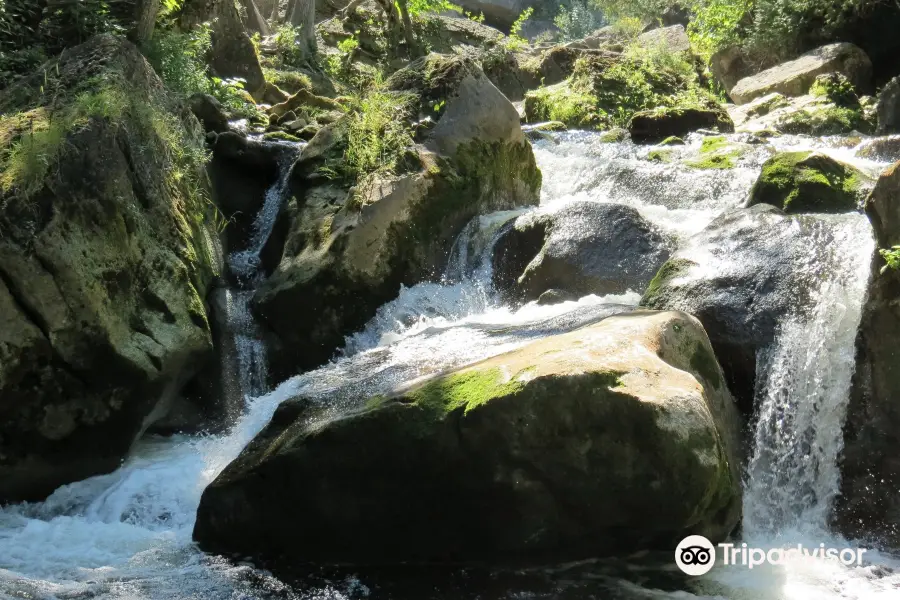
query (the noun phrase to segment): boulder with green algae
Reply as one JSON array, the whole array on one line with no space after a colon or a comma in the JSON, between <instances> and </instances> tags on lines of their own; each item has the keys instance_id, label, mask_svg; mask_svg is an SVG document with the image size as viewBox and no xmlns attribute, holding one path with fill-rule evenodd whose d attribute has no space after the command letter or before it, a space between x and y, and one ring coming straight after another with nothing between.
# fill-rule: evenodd
<instances>
[{"instance_id":1,"label":"boulder with green algae","mask_svg":"<svg viewBox=\"0 0 900 600\"><path fill-rule=\"evenodd\" d=\"M272 330L277 351L272 353L272 373L281 378L327 361L348 335L362 327L383 303L395 298L401 288L440 275L455 237L474 215L538 204L541 177L530 145L524 136L517 111L470 59L429 55L395 74L387 83L387 93L411 100L392 118L406 124L410 143L415 135L419 144L411 144L398 156L395 172L356 173L356 181L339 176L350 154L365 151L368 140L353 135L353 114L321 129L303 151L291 174L292 199L288 202L279 227L283 227L280 265L256 293L255 308ZM426 114L434 124L417 134L412 124Z\"/></svg>"},{"instance_id":2,"label":"boulder with green algae","mask_svg":"<svg viewBox=\"0 0 900 600\"><path fill-rule=\"evenodd\" d=\"M740 518L740 418L705 333L695 319L683 313L640 312L610 318L570 333L544 338L519 349L385 395L358 399L359 410L326 421L311 419L302 399L282 404L271 423L203 493L193 538L207 551L304 563L356 565L443 564L501 564L573 560L648 550L670 551L686 534L699 534L719 542L729 534Z\"/></svg>"},{"instance_id":3,"label":"boulder with green algae","mask_svg":"<svg viewBox=\"0 0 900 600\"><path fill-rule=\"evenodd\" d=\"M169 99L158 77L134 45L112 36L100 35L44 65L36 74L6 89L0 103L0 136L5 151L0 161L0 502L41 499L60 485L116 469L144 428L162 415L194 372L214 357L204 299L221 264L209 202L202 192L205 155L202 129L187 107Z\"/></svg>"},{"instance_id":4,"label":"boulder with green algae","mask_svg":"<svg viewBox=\"0 0 900 600\"><path fill-rule=\"evenodd\" d=\"M822 154L807 151L779 153L767 161L763 166L761 175L752 189L748 205L769 204L777 207L790 214L818 212L829 213L852 212L860 209L863 200L872 187L870 179L858 169Z\"/></svg>"}]
</instances>

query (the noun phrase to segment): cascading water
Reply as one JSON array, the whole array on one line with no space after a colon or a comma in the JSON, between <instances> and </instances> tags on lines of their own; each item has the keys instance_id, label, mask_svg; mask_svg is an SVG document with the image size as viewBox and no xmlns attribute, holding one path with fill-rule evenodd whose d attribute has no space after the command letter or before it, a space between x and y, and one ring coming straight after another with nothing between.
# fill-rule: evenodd
<instances>
[{"instance_id":1,"label":"cascading water","mask_svg":"<svg viewBox=\"0 0 900 600\"><path fill-rule=\"evenodd\" d=\"M382 307L364 330L350 337L342 356L320 369L290 379L265 396L250 398L243 414L226 435L143 439L119 471L60 488L43 503L10 506L0 510L0 597L54 599L140 599L299 598L339 600L371 596L363 580L311 581L295 588L250 565L204 555L190 541L200 493L266 423L280 402L300 394L320 402L333 416L399 384L507 351L539 337L573 329L638 304L640 289L617 297L591 297L551 306L505 307L491 291L490 255L498 229L516 212L476 218L456 241L444 280L403 289L398 298ZM821 234L833 237L832 254L810 262L809 268L823 274L814 313L789 320L762 362L758 403L762 406L748 473L744 534L755 543L774 545L790 542L791 530L810 523L808 535L825 531L825 517L837 484L836 461L853 359L853 346L873 243L863 217L823 219ZM684 237L702 229L721 211L741 206L765 156L761 150L744 158L738 169L700 173L646 161L647 150L628 144L600 144L595 134L560 135L559 144L539 143L535 152L544 173L544 207L585 200L628 204L668 231ZM612 566L594 563L502 578L491 576L488 588L473 590L470 583L442 596L426 585L428 596L458 600L475 597L518 598L697 598L796 599L897 597L897 577L877 576L873 567L853 569L831 564L789 565L776 570L717 570L684 588L684 579L671 576L671 569L620 561ZM245 304L260 272L259 257L274 224L286 180L284 176L268 193L247 249L229 257L239 287L231 293L229 314L236 336L243 393L251 397L263 390L265 355ZM692 139L679 153L697 152L700 139ZM892 565L891 557L874 555L875 564ZM782 145L811 143L797 138L777 142Z\"/></svg>"},{"instance_id":2,"label":"cascading water","mask_svg":"<svg viewBox=\"0 0 900 600\"><path fill-rule=\"evenodd\" d=\"M226 318L235 346L241 397L246 398L264 393L268 382L267 361L265 345L262 339L262 333L250 310L250 304L256 287L264 277L261 267L261 254L271 235L288 189L290 169L300 150L301 146L282 142L278 144L281 151L279 158L279 177L266 192L263 205L254 220L247 249L231 253L228 257L228 266L237 283L235 288L226 290L225 302Z\"/></svg>"}]
</instances>

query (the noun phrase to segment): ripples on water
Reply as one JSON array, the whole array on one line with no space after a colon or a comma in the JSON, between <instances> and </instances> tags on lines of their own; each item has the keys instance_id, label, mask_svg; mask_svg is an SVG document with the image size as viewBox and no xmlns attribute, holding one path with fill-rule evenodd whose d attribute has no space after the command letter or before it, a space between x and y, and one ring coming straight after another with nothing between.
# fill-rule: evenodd
<instances>
[{"instance_id":1,"label":"ripples on water","mask_svg":"<svg viewBox=\"0 0 900 600\"><path fill-rule=\"evenodd\" d=\"M198 552L190 540L195 513L202 491L267 422L280 402L298 394L315 398L335 414L398 384L516 348L537 337L567 331L638 304L640 290L606 299L594 296L553 306L503 307L491 293L488 255L498 226L524 211L476 218L458 242L444 283L426 283L402 290L398 299L383 306L364 330L350 337L342 356L319 370L290 379L267 395L253 399L228 435L143 439L118 471L59 488L46 502L11 506L0 511L0 597L68 600L111 599L185 600L294 598L332 600L366 597L461 600L469 598L550 599L722 598L755 600L900 599L900 578L890 571L899 564L891 557L870 552L868 566L853 569L829 562L795 562L783 567L749 570L719 567L703 578L685 582L665 555L575 564L524 573L428 573L396 575L316 576L289 584L260 569ZM749 468L745 533L756 545L847 545L829 533L821 516L837 483L835 464L852 365L852 341L858 323L870 247L857 242L870 236L862 217L846 219L838 229L834 277L824 280L819 313L810 321L798 318L784 325L779 344L769 352L768 386L757 394L764 408L757 442L777 451L756 455ZM760 145L741 158L737 170L701 171L646 161L648 149L626 144L601 144L591 132L558 135L559 145L541 141L534 150L545 175L541 211L577 200L626 203L663 228L684 238L703 229L718 213L742 205L769 152ZM855 150L837 141L784 137L774 142L782 149L818 148L876 174L885 164L854 159ZM815 447L815 469L795 460L797 448ZM691 136L686 147L672 149L676 157L696 155L702 138ZM768 496L774 485L782 496Z\"/></svg>"}]
</instances>

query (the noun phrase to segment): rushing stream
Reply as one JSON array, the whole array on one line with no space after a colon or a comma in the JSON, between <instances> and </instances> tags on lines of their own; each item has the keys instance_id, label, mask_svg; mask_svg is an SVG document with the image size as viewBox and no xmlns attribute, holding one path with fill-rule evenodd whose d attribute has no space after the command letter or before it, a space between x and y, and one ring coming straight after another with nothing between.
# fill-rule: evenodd
<instances>
[{"instance_id":1,"label":"rushing stream","mask_svg":"<svg viewBox=\"0 0 900 600\"><path fill-rule=\"evenodd\" d=\"M483 216L470 224L456 242L444 282L417 284L383 307L364 330L349 338L344 354L320 369L290 379L266 395L249 399L245 412L226 435L142 439L119 471L62 487L43 503L16 505L0 510L0 597L43 599L213 599L292 598L333 600L394 595L379 592L364 575L287 583L256 567L202 554L190 540L200 493L266 423L280 402L298 394L317 399L334 415L401 383L507 351L539 337L570 330L637 305L641 289L614 297L590 297L551 306L505 307L491 291L490 255L497 230L522 211ZM839 483L837 461L853 365L854 346L874 243L863 215L848 215L821 220L821 234L831 240L832 253L809 263L821 281L814 313L794 315L781 325L778 341L761 358L757 400L760 416L753 432L745 489L742 541L766 548L796 545L858 546L829 533L826 519ZM757 600L795 600L900 598L900 560L870 550L862 567L847 567L835 561L792 561L781 566L754 569L720 566L704 577L686 581L675 569L671 556L585 563L526 573L498 573L454 579L446 594L429 583L403 598L498 598L717 598ZM654 223L682 239L703 229L718 213L742 205L767 155L761 147L742 158L737 170L699 171L646 161L647 150L628 144L599 144L596 134L572 133L536 145L536 155L545 175L541 211L578 200L620 203L635 207ZM243 392L257 392L265 379L265 357L245 308L257 273L257 257L268 236L280 201L284 180L270 190L248 249L229 259L242 284L231 294L232 320L246 340L237 340ZM816 139L815 146L874 173L885 165L856 159L853 149ZM809 146L813 141L787 137L776 141L781 149ZM679 153L696 153L701 139L692 139Z\"/></svg>"}]
</instances>

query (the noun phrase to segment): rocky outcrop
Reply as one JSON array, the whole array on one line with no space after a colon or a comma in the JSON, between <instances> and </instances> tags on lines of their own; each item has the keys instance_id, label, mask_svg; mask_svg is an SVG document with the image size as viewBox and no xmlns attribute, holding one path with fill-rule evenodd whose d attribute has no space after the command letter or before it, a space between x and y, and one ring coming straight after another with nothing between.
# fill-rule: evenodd
<instances>
[{"instance_id":1,"label":"rocky outcrop","mask_svg":"<svg viewBox=\"0 0 900 600\"><path fill-rule=\"evenodd\" d=\"M858 336L856 368L847 417L844 428L844 447L841 460L841 489L836 508L836 520L843 532L854 537L870 536L891 547L900 543L900 500L895 492L900 482L900 415L897 409L897 399L900 394L900 375L897 344L900 334L900 272L887 266L880 256L873 261L871 279ZM866 205L866 211L873 225L879 248L888 249L900 244L900 164L895 164L882 175Z\"/></svg>"},{"instance_id":2,"label":"rocky outcrop","mask_svg":"<svg viewBox=\"0 0 900 600\"><path fill-rule=\"evenodd\" d=\"M872 187L870 179L856 168L819 153L806 151L778 153L764 164L759 178L751 191L748 206L767 204L780 208L789 214L808 213L832 213L858 211Z\"/></svg>"},{"instance_id":3,"label":"rocky outcrop","mask_svg":"<svg viewBox=\"0 0 900 600\"><path fill-rule=\"evenodd\" d=\"M711 56L709 63L710 70L716 79L728 93L743 79L753 74L753 68L748 62L743 50L737 46L730 46L718 51Z\"/></svg>"},{"instance_id":4,"label":"rocky outcrop","mask_svg":"<svg viewBox=\"0 0 900 600\"><path fill-rule=\"evenodd\" d=\"M730 389L739 400L746 414L751 414L755 386L757 353L775 340L778 325L786 315L808 309L809 293L817 277L815 267L827 251L826 244L827 235L820 220L810 215L789 216L769 205L760 205L752 208L730 211L719 217L700 233L690 238L660 270L645 293L641 303L644 307L661 310L682 310L697 317L705 327L728 379Z\"/></svg>"},{"instance_id":5,"label":"rocky outcrop","mask_svg":"<svg viewBox=\"0 0 900 600\"><path fill-rule=\"evenodd\" d=\"M204 550L306 563L357 565L522 563L629 554L639 550L669 550L687 534L701 534L717 542L729 534L740 516L740 419L700 323L685 314L637 312L539 341L463 369L371 399L363 410L323 422L311 422L302 398L282 405L265 431L204 491L193 536Z\"/></svg>"},{"instance_id":6,"label":"rocky outcrop","mask_svg":"<svg viewBox=\"0 0 900 600\"><path fill-rule=\"evenodd\" d=\"M659 50L669 52L678 53L682 52L687 53L691 51L691 45L684 26L680 24L676 24L671 26L655 29L642 34L636 38L635 43L642 47L652 50Z\"/></svg>"},{"instance_id":7,"label":"rocky outcrop","mask_svg":"<svg viewBox=\"0 0 900 600\"><path fill-rule=\"evenodd\" d=\"M896 77L889 82L881 92L878 98L877 111L877 134L882 135L894 133L900 133L900 77Z\"/></svg>"},{"instance_id":8,"label":"rocky outcrop","mask_svg":"<svg viewBox=\"0 0 900 600\"><path fill-rule=\"evenodd\" d=\"M710 108L681 108L675 107L640 112L632 116L628 124L628 129L632 139L636 143L657 143L671 137L682 137L694 131L702 129L713 129L723 133L732 133L735 129L733 122L726 111L720 107Z\"/></svg>"},{"instance_id":9,"label":"rocky outcrop","mask_svg":"<svg viewBox=\"0 0 900 600\"><path fill-rule=\"evenodd\" d=\"M511 26L527 8L538 8L542 3L538 0L461 0L458 4L465 11L477 16L484 15L485 22L504 31L509 32Z\"/></svg>"},{"instance_id":10,"label":"rocky outcrop","mask_svg":"<svg viewBox=\"0 0 900 600\"><path fill-rule=\"evenodd\" d=\"M673 242L632 208L621 205L590 202L569 203L559 210L525 215L510 223L498 239L494 251L494 285L514 297L528 301L538 299L546 291L555 289L575 298L590 294L604 295L624 293L628 291L642 292L668 257Z\"/></svg>"},{"instance_id":11,"label":"rocky outcrop","mask_svg":"<svg viewBox=\"0 0 900 600\"><path fill-rule=\"evenodd\" d=\"M2 162L0 201L0 502L42 498L60 485L116 469L138 435L165 412L186 382L212 357L212 345L204 298L222 263L202 174L205 158L202 130L187 108L170 101L156 75L134 45L105 34L63 53L32 76L6 91L1 103L3 145L10 150ZM58 92L44 97L41 86Z\"/></svg>"},{"instance_id":12,"label":"rocky outcrop","mask_svg":"<svg viewBox=\"0 0 900 600\"><path fill-rule=\"evenodd\" d=\"M541 179L532 151L522 132L517 111L471 60L431 55L395 74L387 84L392 93L411 94L414 100L411 112L437 121L420 133L421 144L408 149L396 175L365 176L352 191L346 182L321 176L322 168L341 162L348 146L349 122L346 118L322 129L304 150L292 171L293 199L287 207L288 232L280 265L255 298L258 312L277 335L281 350L274 353L273 373L282 377L324 362L343 343L344 336L363 326L381 304L395 297L401 287L440 275L454 238L474 215L538 203Z\"/></svg>"},{"instance_id":13,"label":"rocky outcrop","mask_svg":"<svg viewBox=\"0 0 900 600\"><path fill-rule=\"evenodd\" d=\"M731 98L738 104L745 104L756 98L775 92L788 96L801 96L809 92L817 76L827 73L839 73L844 75L862 92L870 91L872 84L872 64L867 55L859 47L846 43L838 43L818 48L792 61L776 66L738 82L730 92Z\"/></svg>"}]
</instances>

